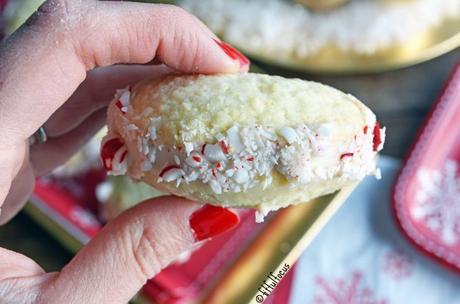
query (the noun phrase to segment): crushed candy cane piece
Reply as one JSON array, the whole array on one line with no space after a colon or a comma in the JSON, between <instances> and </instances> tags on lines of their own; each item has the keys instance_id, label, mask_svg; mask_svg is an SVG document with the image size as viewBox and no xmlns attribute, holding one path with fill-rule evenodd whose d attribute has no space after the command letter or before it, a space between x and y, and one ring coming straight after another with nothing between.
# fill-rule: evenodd
<instances>
[{"instance_id":1,"label":"crushed candy cane piece","mask_svg":"<svg viewBox=\"0 0 460 304\"><path fill-rule=\"evenodd\" d=\"M162 180L166 182L170 182L176 180L182 176L183 175L183 171L181 170L179 166L175 165L169 165L162 170L159 175L162 179Z\"/></svg>"}]
</instances>

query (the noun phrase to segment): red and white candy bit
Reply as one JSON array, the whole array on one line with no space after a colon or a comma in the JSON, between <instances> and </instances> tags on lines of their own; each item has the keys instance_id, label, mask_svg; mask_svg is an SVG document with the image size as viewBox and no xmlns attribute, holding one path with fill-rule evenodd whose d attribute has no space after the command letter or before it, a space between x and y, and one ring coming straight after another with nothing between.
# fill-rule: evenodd
<instances>
[{"instance_id":1,"label":"red and white candy bit","mask_svg":"<svg viewBox=\"0 0 460 304\"><path fill-rule=\"evenodd\" d=\"M127 165L127 154L128 152L126 147L120 138L116 137L109 140L104 143L101 150L101 158L104 168L111 174L117 175L126 173Z\"/></svg>"},{"instance_id":2,"label":"red and white candy bit","mask_svg":"<svg viewBox=\"0 0 460 304\"><path fill-rule=\"evenodd\" d=\"M178 179L183 176L183 172L179 165L168 165L161 171L159 175L162 180L166 182L169 182L174 181Z\"/></svg>"},{"instance_id":3,"label":"red and white candy bit","mask_svg":"<svg viewBox=\"0 0 460 304\"><path fill-rule=\"evenodd\" d=\"M116 104L114 105L116 105L119 110L120 108L120 112L122 110L123 106L120 100L117 100Z\"/></svg>"},{"instance_id":4,"label":"red and white candy bit","mask_svg":"<svg viewBox=\"0 0 460 304\"><path fill-rule=\"evenodd\" d=\"M230 149L226 142L224 140L220 140L222 141L219 141L220 146L224 154L228 154L230 153Z\"/></svg>"},{"instance_id":5,"label":"red and white candy bit","mask_svg":"<svg viewBox=\"0 0 460 304\"><path fill-rule=\"evenodd\" d=\"M374 151L378 151L379 148L382 143L382 139L380 125L377 121L375 127L374 125L373 136L373 149Z\"/></svg>"},{"instance_id":6,"label":"red and white candy bit","mask_svg":"<svg viewBox=\"0 0 460 304\"><path fill-rule=\"evenodd\" d=\"M220 171L222 171L224 168L223 163L221 162L217 162L215 168Z\"/></svg>"},{"instance_id":7,"label":"red and white candy bit","mask_svg":"<svg viewBox=\"0 0 460 304\"><path fill-rule=\"evenodd\" d=\"M196 152L192 152L186 159L185 162L190 166L194 168L199 167L203 162L203 156Z\"/></svg>"},{"instance_id":8,"label":"red and white candy bit","mask_svg":"<svg viewBox=\"0 0 460 304\"><path fill-rule=\"evenodd\" d=\"M130 102L131 94L129 86L127 89L122 90L118 91L119 98L116 103L116 106L123 112L127 112L127 108Z\"/></svg>"},{"instance_id":9,"label":"red and white candy bit","mask_svg":"<svg viewBox=\"0 0 460 304\"><path fill-rule=\"evenodd\" d=\"M115 154L118 150L124 146L124 143L118 138L114 138L105 142L101 150L101 159L105 169L109 171L112 170L112 164Z\"/></svg>"},{"instance_id":10,"label":"red and white candy bit","mask_svg":"<svg viewBox=\"0 0 460 304\"><path fill-rule=\"evenodd\" d=\"M340 160L341 160L347 157L353 157L354 153L348 152L350 153L344 153L340 155Z\"/></svg>"},{"instance_id":11,"label":"red and white candy bit","mask_svg":"<svg viewBox=\"0 0 460 304\"><path fill-rule=\"evenodd\" d=\"M367 124L363 129L363 133L366 134L367 134L369 126L368 128Z\"/></svg>"}]
</instances>

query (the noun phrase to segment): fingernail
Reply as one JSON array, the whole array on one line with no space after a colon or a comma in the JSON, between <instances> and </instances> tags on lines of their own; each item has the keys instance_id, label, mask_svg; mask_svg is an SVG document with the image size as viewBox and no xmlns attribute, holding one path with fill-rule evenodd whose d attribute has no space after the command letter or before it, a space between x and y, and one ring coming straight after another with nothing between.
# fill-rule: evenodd
<instances>
[{"instance_id":1,"label":"fingernail","mask_svg":"<svg viewBox=\"0 0 460 304\"><path fill-rule=\"evenodd\" d=\"M192 214L190 218L190 226L195 236L196 240L200 241L206 239L213 237L231 229L235 227L239 222L239 216L231 210L224 208L210 205L206 205L199 209Z\"/></svg>"},{"instance_id":2,"label":"fingernail","mask_svg":"<svg viewBox=\"0 0 460 304\"><path fill-rule=\"evenodd\" d=\"M250 64L250 63L249 59L236 49L229 44L222 41L219 41L215 39L214 40L229 57L233 60L238 60L240 64L241 67L246 66Z\"/></svg>"}]
</instances>

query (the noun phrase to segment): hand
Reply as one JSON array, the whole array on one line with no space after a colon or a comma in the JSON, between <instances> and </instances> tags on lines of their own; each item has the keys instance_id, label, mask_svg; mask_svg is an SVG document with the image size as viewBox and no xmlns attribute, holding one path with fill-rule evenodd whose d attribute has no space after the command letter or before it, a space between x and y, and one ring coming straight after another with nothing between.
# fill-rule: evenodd
<instances>
[{"instance_id":1,"label":"hand","mask_svg":"<svg viewBox=\"0 0 460 304\"><path fill-rule=\"evenodd\" d=\"M116 89L149 77L158 77L176 71L187 73L234 73L247 71L250 61L228 45L222 43L199 21L175 6L88 0L55 0L46 2L33 17L0 47L0 200L0 223L4 223L20 210L33 188L35 176L46 173L66 160L102 126L105 120L105 107ZM126 303L147 280L171 262L180 253L193 247L195 243L229 229L238 223L237 215L226 209L201 205L176 197L166 197L145 202L126 212L109 224L58 273L45 273L39 265L22 255L0 248L0 302L29 303ZM49 137L47 143L29 146L28 139L42 124ZM152 63L148 65L113 65L122 63L139 64Z\"/></svg>"}]
</instances>

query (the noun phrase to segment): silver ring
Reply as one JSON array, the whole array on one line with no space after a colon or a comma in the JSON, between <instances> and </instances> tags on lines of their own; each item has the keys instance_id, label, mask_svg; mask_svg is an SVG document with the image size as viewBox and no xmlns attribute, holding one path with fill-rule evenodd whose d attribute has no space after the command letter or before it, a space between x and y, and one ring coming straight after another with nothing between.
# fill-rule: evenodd
<instances>
[{"instance_id":1,"label":"silver ring","mask_svg":"<svg viewBox=\"0 0 460 304\"><path fill-rule=\"evenodd\" d=\"M46 142L48 138L46 133L44 127L40 127L33 135L31 138L31 144L37 143L41 144Z\"/></svg>"}]
</instances>

